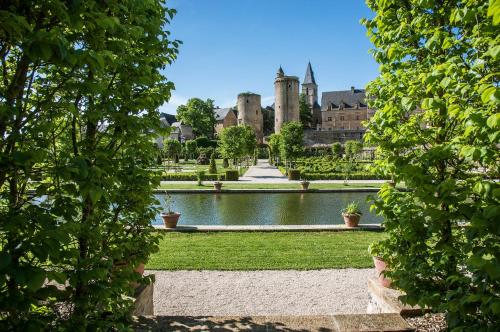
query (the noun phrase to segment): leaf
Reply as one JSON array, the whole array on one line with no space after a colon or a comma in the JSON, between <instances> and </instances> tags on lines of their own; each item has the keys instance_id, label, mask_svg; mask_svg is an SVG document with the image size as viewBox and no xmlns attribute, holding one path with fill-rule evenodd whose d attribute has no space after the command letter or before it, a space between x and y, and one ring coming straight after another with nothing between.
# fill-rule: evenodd
<instances>
[{"instance_id":1,"label":"leaf","mask_svg":"<svg viewBox=\"0 0 500 332\"><path fill-rule=\"evenodd\" d=\"M29 274L26 284L29 290L35 291L42 287L43 284L46 278L46 276L45 271L44 271L40 269L36 269Z\"/></svg>"},{"instance_id":2,"label":"leaf","mask_svg":"<svg viewBox=\"0 0 500 332\"><path fill-rule=\"evenodd\" d=\"M486 55L491 56L494 60L498 60L500 57L500 45L497 45L490 48L489 49L485 54Z\"/></svg>"},{"instance_id":3,"label":"leaf","mask_svg":"<svg viewBox=\"0 0 500 332\"><path fill-rule=\"evenodd\" d=\"M492 86L488 86L482 93L481 96L481 100L485 103L487 103L490 99L490 98L495 92L496 88Z\"/></svg>"},{"instance_id":4,"label":"leaf","mask_svg":"<svg viewBox=\"0 0 500 332\"><path fill-rule=\"evenodd\" d=\"M488 118L486 122L488 127L489 127L496 130L500 129L500 113L495 113Z\"/></svg>"},{"instance_id":5,"label":"leaf","mask_svg":"<svg viewBox=\"0 0 500 332\"><path fill-rule=\"evenodd\" d=\"M0 270L4 269L6 267L10 264L11 260L11 255L5 252L1 252L0 255Z\"/></svg>"}]
</instances>

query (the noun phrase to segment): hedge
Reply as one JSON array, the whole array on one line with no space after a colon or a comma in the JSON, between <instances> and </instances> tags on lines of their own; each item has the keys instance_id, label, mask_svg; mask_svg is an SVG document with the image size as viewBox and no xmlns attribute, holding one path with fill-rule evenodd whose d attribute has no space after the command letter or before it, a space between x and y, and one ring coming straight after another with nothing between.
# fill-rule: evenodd
<instances>
[{"instance_id":1,"label":"hedge","mask_svg":"<svg viewBox=\"0 0 500 332\"><path fill-rule=\"evenodd\" d=\"M196 173L168 173L162 175L162 181L196 181L198 180L197 175ZM207 181L224 181L225 177L224 173L219 175L217 174L205 174L204 176L204 180Z\"/></svg>"},{"instance_id":2,"label":"hedge","mask_svg":"<svg viewBox=\"0 0 500 332\"><path fill-rule=\"evenodd\" d=\"M239 177L239 171L237 170L226 170L225 175L225 179L226 177L227 181L238 181Z\"/></svg>"},{"instance_id":3,"label":"hedge","mask_svg":"<svg viewBox=\"0 0 500 332\"><path fill-rule=\"evenodd\" d=\"M289 169L288 174L288 179L291 180L300 180L300 174L301 176L300 170L296 169Z\"/></svg>"},{"instance_id":4,"label":"hedge","mask_svg":"<svg viewBox=\"0 0 500 332\"><path fill-rule=\"evenodd\" d=\"M344 173L305 173L304 178L311 180L345 180L347 175ZM348 177L349 180L387 180L391 178L387 176L379 176L374 174L366 173L351 173Z\"/></svg>"}]
</instances>

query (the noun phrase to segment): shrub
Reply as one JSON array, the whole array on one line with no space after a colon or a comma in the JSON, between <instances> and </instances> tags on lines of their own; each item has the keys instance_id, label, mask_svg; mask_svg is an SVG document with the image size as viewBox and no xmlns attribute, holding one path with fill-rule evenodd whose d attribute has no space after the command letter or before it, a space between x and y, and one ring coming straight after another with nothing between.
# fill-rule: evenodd
<instances>
[{"instance_id":1,"label":"shrub","mask_svg":"<svg viewBox=\"0 0 500 332\"><path fill-rule=\"evenodd\" d=\"M296 169L289 169L288 172L288 179L291 180L300 180L300 176L301 176L300 170Z\"/></svg>"},{"instance_id":2,"label":"shrub","mask_svg":"<svg viewBox=\"0 0 500 332\"><path fill-rule=\"evenodd\" d=\"M239 171L237 170L226 170L225 174L226 180L227 181L238 181L239 177Z\"/></svg>"},{"instance_id":3,"label":"shrub","mask_svg":"<svg viewBox=\"0 0 500 332\"><path fill-rule=\"evenodd\" d=\"M198 186L201 186L203 181L204 181L205 177L205 171L199 171L196 173L197 177L197 182Z\"/></svg>"},{"instance_id":4,"label":"shrub","mask_svg":"<svg viewBox=\"0 0 500 332\"><path fill-rule=\"evenodd\" d=\"M210 161L210 165L208 171L209 173L216 174L217 172L216 161L215 157L215 153L214 151L211 155Z\"/></svg>"},{"instance_id":5,"label":"shrub","mask_svg":"<svg viewBox=\"0 0 500 332\"><path fill-rule=\"evenodd\" d=\"M222 163L223 168L229 168L229 163L228 158L223 158L223 165Z\"/></svg>"},{"instance_id":6,"label":"shrub","mask_svg":"<svg viewBox=\"0 0 500 332\"><path fill-rule=\"evenodd\" d=\"M162 176L161 180L164 181L198 181L198 177L197 173L164 173ZM219 177L217 174L205 174L204 176L204 180L207 181L214 181L219 180ZM224 180L225 176L221 175L222 179L220 179L220 180Z\"/></svg>"}]
</instances>

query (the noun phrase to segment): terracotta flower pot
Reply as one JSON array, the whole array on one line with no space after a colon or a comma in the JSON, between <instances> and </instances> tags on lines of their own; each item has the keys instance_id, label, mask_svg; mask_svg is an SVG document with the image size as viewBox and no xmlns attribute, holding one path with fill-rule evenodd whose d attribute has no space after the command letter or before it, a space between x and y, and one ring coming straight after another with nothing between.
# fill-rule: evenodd
<instances>
[{"instance_id":1,"label":"terracotta flower pot","mask_svg":"<svg viewBox=\"0 0 500 332\"><path fill-rule=\"evenodd\" d=\"M221 191L221 190L223 183L221 182L214 182L213 185L214 185L214 189L217 191Z\"/></svg>"},{"instance_id":2,"label":"terracotta flower pot","mask_svg":"<svg viewBox=\"0 0 500 332\"><path fill-rule=\"evenodd\" d=\"M358 227L358 226L360 219L361 216L357 214L343 214L343 216L344 222L347 227Z\"/></svg>"},{"instance_id":3,"label":"terracotta flower pot","mask_svg":"<svg viewBox=\"0 0 500 332\"><path fill-rule=\"evenodd\" d=\"M180 213L173 213L169 214L165 213L162 213L161 216L163 218L164 224L166 228L176 228L178 221L181 215Z\"/></svg>"},{"instance_id":4,"label":"terracotta flower pot","mask_svg":"<svg viewBox=\"0 0 500 332\"><path fill-rule=\"evenodd\" d=\"M387 263L381 258L379 257L373 256L373 259L379 283L381 286L389 288L391 284L391 280L389 278L385 278L384 273L383 273L387 267Z\"/></svg>"},{"instance_id":5,"label":"terracotta flower pot","mask_svg":"<svg viewBox=\"0 0 500 332\"><path fill-rule=\"evenodd\" d=\"M303 181L302 180L301 185L303 191L307 191L309 187L309 184L311 184L307 181Z\"/></svg>"}]
</instances>

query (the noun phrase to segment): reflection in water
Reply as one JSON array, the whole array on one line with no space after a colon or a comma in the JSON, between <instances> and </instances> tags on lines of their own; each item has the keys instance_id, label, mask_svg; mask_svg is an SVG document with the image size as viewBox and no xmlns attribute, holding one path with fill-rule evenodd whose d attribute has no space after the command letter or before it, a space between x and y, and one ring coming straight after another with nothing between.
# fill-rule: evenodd
<instances>
[{"instance_id":1,"label":"reflection in water","mask_svg":"<svg viewBox=\"0 0 500 332\"><path fill-rule=\"evenodd\" d=\"M360 223L380 223L381 218L369 212L369 204L366 198L371 194L360 192L345 192L341 193L229 193L209 194L205 193L185 194L172 194L174 210L181 213L180 225L294 225L307 224L311 225L334 224L343 224L340 210L352 201L359 201L363 215ZM157 216L153 224L162 224L161 216ZM158 200L163 200L163 195L158 195Z\"/></svg>"}]
</instances>

